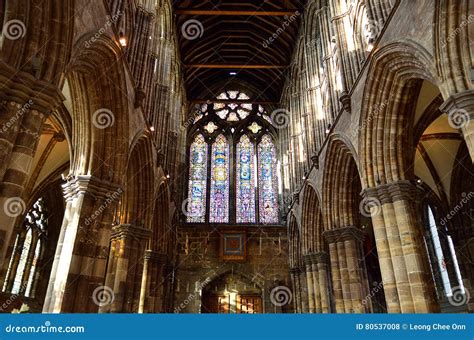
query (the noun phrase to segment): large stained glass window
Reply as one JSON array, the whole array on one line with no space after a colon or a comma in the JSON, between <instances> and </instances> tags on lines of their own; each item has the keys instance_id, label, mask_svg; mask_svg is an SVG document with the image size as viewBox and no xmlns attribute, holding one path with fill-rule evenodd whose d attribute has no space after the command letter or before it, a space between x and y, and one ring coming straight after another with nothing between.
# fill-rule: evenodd
<instances>
[{"instance_id":1,"label":"large stained glass window","mask_svg":"<svg viewBox=\"0 0 474 340\"><path fill-rule=\"evenodd\" d=\"M205 222L206 204L207 166L207 153L208 147L203 135L197 135L190 147L190 159L189 182L187 209L187 222Z\"/></svg>"},{"instance_id":2,"label":"large stained glass window","mask_svg":"<svg viewBox=\"0 0 474 340\"><path fill-rule=\"evenodd\" d=\"M279 224L277 161L276 148L273 139L277 133L265 109L262 105L252 103L252 99L247 94L234 90L223 92L216 97L216 101L203 104L196 104L192 124L188 128L190 148L189 153L189 181L187 205L187 223L237 224Z\"/></svg>"},{"instance_id":3,"label":"large stained glass window","mask_svg":"<svg viewBox=\"0 0 474 340\"><path fill-rule=\"evenodd\" d=\"M276 160L276 152L274 144L270 136L268 135L264 135L261 140L258 146L258 160L259 182L259 217L260 223L267 224L278 223L278 204L277 193Z\"/></svg>"},{"instance_id":4,"label":"large stained glass window","mask_svg":"<svg viewBox=\"0 0 474 340\"><path fill-rule=\"evenodd\" d=\"M214 223L229 223L229 144L227 140L223 135L219 135L216 139L212 146L211 177L210 208L209 222Z\"/></svg>"},{"instance_id":5,"label":"large stained glass window","mask_svg":"<svg viewBox=\"0 0 474 340\"><path fill-rule=\"evenodd\" d=\"M236 217L237 223L255 223L256 219L255 210L254 166L254 147L249 138L245 135L241 137L240 141L237 145L236 156L236 202Z\"/></svg>"},{"instance_id":6,"label":"large stained glass window","mask_svg":"<svg viewBox=\"0 0 474 340\"><path fill-rule=\"evenodd\" d=\"M48 211L45 205L43 198L39 198L27 212L23 221L23 228L16 236L11 257L7 271L2 291L23 295L27 297L34 297L35 293L35 287L38 276L38 268L41 258L43 243L46 241L45 236L47 231L48 219ZM15 267L14 263L18 264Z\"/></svg>"}]
</instances>

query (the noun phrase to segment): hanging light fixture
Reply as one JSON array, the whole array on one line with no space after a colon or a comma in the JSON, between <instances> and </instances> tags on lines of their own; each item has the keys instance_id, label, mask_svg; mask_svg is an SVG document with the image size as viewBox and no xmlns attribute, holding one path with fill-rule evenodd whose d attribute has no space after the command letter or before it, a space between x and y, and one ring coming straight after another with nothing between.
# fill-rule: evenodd
<instances>
[{"instance_id":1,"label":"hanging light fixture","mask_svg":"<svg viewBox=\"0 0 474 340\"><path fill-rule=\"evenodd\" d=\"M326 134L329 134L331 130L331 124L328 124L326 130L325 129Z\"/></svg>"},{"instance_id":2,"label":"hanging light fixture","mask_svg":"<svg viewBox=\"0 0 474 340\"><path fill-rule=\"evenodd\" d=\"M120 32L119 37L119 42L122 47L126 47L127 45L127 40L124 34L122 33L124 32Z\"/></svg>"}]
</instances>

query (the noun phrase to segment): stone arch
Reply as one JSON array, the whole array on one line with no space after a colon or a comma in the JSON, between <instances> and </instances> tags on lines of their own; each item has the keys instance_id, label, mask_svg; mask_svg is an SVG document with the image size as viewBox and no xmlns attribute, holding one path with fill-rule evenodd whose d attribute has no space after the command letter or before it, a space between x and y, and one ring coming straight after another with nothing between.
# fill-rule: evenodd
<instances>
[{"instance_id":1,"label":"stone arch","mask_svg":"<svg viewBox=\"0 0 474 340\"><path fill-rule=\"evenodd\" d=\"M73 109L73 143L75 151L74 157L71 162L71 172L75 175L86 174L107 180L114 183L120 183L126 167L128 151L128 142L117 143L116 136L129 135L128 119L132 106L128 97L124 94L128 91L125 77L127 72L120 61L122 51L115 41L104 34L95 40L88 48L84 48L84 44L93 36L89 34L81 37L74 46L72 60L67 77L71 90ZM90 93L100 93L102 96L89 96ZM105 71L100 74L96 74L99 67Z\"/></svg>"},{"instance_id":2,"label":"stone arch","mask_svg":"<svg viewBox=\"0 0 474 340\"><path fill-rule=\"evenodd\" d=\"M362 187L370 187L380 183L385 183L406 178L405 171L409 162L408 155L400 149L406 147L407 143L411 143L410 125L410 119L413 112L413 102L420 86L420 80L427 80L434 84L438 84L432 56L421 46L411 41L403 41L387 45L374 53L369 69L369 75L365 85L359 124L361 130L359 146L360 164L362 183Z\"/></svg>"},{"instance_id":3,"label":"stone arch","mask_svg":"<svg viewBox=\"0 0 474 340\"><path fill-rule=\"evenodd\" d=\"M119 215L120 223L135 224L150 229L153 221L153 208L154 204L153 197L154 170L155 166L151 136L145 134L141 134L133 141L127 166L126 176L123 182L124 192L121 202Z\"/></svg>"},{"instance_id":4,"label":"stone arch","mask_svg":"<svg viewBox=\"0 0 474 340\"><path fill-rule=\"evenodd\" d=\"M0 59L11 67L13 76L19 68L26 73L10 78L7 82L5 88L10 88L10 83L14 88L16 82L27 74L34 75L33 82L44 82L38 92L48 92L53 89L49 86L59 86L62 79L61 75L64 71L71 52L74 19L74 3L70 1L60 1L49 0L37 7L33 1L8 1L2 26L13 35L12 39L3 38L0 47Z\"/></svg>"},{"instance_id":5,"label":"stone arch","mask_svg":"<svg viewBox=\"0 0 474 340\"><path fill-rule=\"evenodd\" d=\"M172 231L170 223L170 195L169 188L166 182L159 183L159 185L155 195L155 203L156 201L154 212L153 227L150 242L150 249L157 252L168 255L169 249L169 244Z\"/></svg>"},{"instance_id":6,"label":"stone arch","mask_svg":"<svg viewBox=\"0 0 474 340\"><path fill-rule=\"evenodd\" d=\"M289 241L290 239L289 248L289 260L290 268L295 268L301 266L301 248L300 231L300 227L299 227L295 216L292 213L289 219Z\"/></svg>"},{"instance_id":7,"label":"stone arch","mask_svg":"<svg viewBox=\"0 0 474 340\"><path fill-rule=\"evenodd\" d=\"M323 251L324 247L322 239L323 223L323 218L321 210L320 201L317 193L315 189L312 185L308 184L304 189L302 210L302 233L303 237L302 242L302 254L309 254Z\"/></svg>"},{"instance_id":8,"label":"stone arch","mask_svg":"<svg viewBox=\"0 0 474 340\"><path fill-rule=\"evenodd\" d=\"M472 70L474 67L474 48L472 43L469 39L469 30L474 29L474 11L472 1L468 0L436 0L434 20L433 24L434 30L434 47L436 59L436 69L442 80L442 89L443 97L446 98L446 94L452 94L462 92L474 88L472 80Z\"/></svg>"},{"instance_id":9,"label":"stone arch","mask_svg":"<svg viewBox=\"0 0 474 340\"><path fill-rule=\"evenodd\" d=\"M330 138L326 155L323 178L323 215L325 216L324 229L329 230L333 229L359 225L359 196L361 188L357 163L354 149L344 136L337 134L333 134Z\"/></svg>"}]
</instances>

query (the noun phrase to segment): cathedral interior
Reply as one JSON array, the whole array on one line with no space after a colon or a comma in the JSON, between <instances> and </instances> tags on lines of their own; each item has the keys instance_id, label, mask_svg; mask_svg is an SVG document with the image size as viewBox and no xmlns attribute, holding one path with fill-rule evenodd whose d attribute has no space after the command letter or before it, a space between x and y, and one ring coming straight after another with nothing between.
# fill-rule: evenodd
<instances>
[{"instance_id":1,"label":"cathedral interior","mask_svg":"<svg viewBox=\"0 0 474 340\"><path fill-rule=\"evenodd\" d=\"M1 313L467 313L474 311L474 123L469 123L474 116L474 2L470 0L205 0L4 0L0 2L0 307Z\"/></svg>"}]
</instances>

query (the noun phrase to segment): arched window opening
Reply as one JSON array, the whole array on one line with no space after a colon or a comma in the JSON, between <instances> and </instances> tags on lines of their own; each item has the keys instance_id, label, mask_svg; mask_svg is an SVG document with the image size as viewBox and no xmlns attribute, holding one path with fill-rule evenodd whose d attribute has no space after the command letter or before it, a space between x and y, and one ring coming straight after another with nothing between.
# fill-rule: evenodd
<instances>
[{"instance_id":1,"label":"arched window opening","mask_svg":"<svg viewBox=\"0 0 474 340\"><path fill-rule=\"evenodd\" d=\"M237 223L255 223L256 219L255 206L255 170L254 172L255 165L254 146L251 142L248 136L245 135L241 137L240 141L237 145L237 192L236 196L237 208Z\"/></svg>"},{"instance_id":2,"label":"arched window opening","mask_svg":"<svg viewBox=\"0 0 474 340\"><path fill-rule=\"evenodd\" d=\"M277 167L278 162L275 142L276 130L262 105L251 103L249 95L238 91L225 91L216 97L215 102L195 105L193 123L189 130L191 143L189 149L189 181L187 223L204 223L279 224L279 201ZM209 187L209 193L204 189Z\"/></svg>"},{"instance_id":3,"label":"arched window opening","mask_svg":"<svg viewBox=\"0 0 474 340\"><path fill-rule=\"evenodd\" d=\"M278 209L277 186L276 163L276 153L275 146L270 136L265 135L259 144L258 149L259 175L259 196L260 200L259 204L260 210L260 222L265 224L270 223L278 223Z\"/></svg>"},{"instance_id":4,"label":"arched window opening","mask_svg":"<svg viewBox=\"0 0 474 340\"><path fill-rule=\"evenodd\" d=\"M207 171L207 152L208 147L203 135L197 135L190 148L190 161L188 197L187 222L205 222L206 201Z\"/></svg>"},{"instance_id":5,"label":"arched window opening","mask_svg":"<svg viewBox=\"0 0 474 340\"><path fill-rule=\"evenodd\" d=\"M26 296L27 297L34 297L35 284L38 276L38 266L41 260L42 251L44 243L44 238L47 234L48 216L48 212L45 206L43 198L39 198L33 205L24 218L22 226L16 237L5 280L3 286L3 291Z\"/></svg>"},{"instance_id":6,"label":"arched window opening","mask_svg":"<svg viewBox=\"0 0 474 340\"><path fill-rule=\"evenodd\" d=\"M433 279L436 284L437 293L440 300L452 297L455 291L465 295L465 289L463 284L460 270L452 239L445 226L439 226L432 206L425 204L425 222L427 230L425 238Z\"/></svg>"},{"instance_id":7,"label":"arched window opening","mask_svg":"<svg viewBox=\"0 0 474 340\"><path fill-rule=\"evenodd\" d=\"M223 135L219 135L212 146L212 158L211 181L210 220L211 223L225 223L229 222L228 215L229 217L229 146L227 140Z\"/></svg>"}]
</instances>

